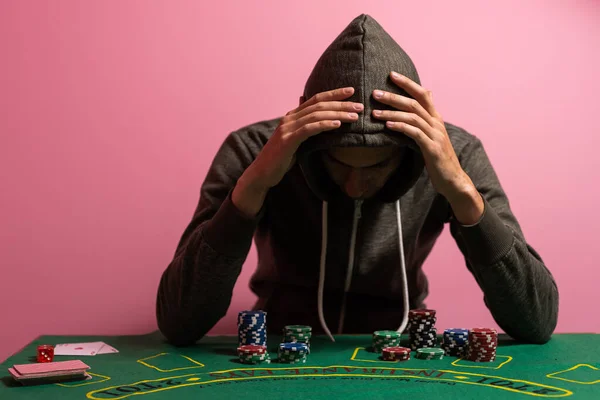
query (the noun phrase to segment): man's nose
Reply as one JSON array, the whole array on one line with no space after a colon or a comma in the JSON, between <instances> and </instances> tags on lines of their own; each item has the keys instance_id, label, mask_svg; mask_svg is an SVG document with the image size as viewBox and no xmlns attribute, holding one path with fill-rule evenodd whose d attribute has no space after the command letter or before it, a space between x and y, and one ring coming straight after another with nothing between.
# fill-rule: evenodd
<instances>
[{"instance_id":1,"label":"man's nose","mask_svg":"<svg viewBox=\"0 0 600 400\"><path fill-rule=\"evenodd\" d=\"M349 197L354 198L360 198L366 193L368 184L366 177L359 170L353 169L348 175L344 184L344 190Z\"/></svg>"}]
</instances>

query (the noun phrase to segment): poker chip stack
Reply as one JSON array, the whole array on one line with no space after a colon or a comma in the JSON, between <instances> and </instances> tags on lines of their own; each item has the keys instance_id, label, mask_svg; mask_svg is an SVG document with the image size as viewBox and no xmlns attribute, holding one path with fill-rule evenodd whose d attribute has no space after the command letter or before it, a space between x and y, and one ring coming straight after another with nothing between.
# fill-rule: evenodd
<instances>
[{"instance_id":1,"label":"poker chip stack","mask_svg":"<svg viewBox=\"0 0 600 400\"><path fill-rule=\"evenodd\" d=\"M257 364L270 363L271 361L269 353L267 351L267 347L259 345L243 345L237 348L240 362L247 364Z\"/></svg>"},{"instance_id":2,"label":"poker chip stack","mask_svg":"<svg viewBox=\"0 0 600 400\"><path fill-rule=\"evenodd\" d=\"M286 325L283 330L283 343L301 343L306 344L309 353L310 351L310 341L312 333L312 327L304 325Z\"/></svg>"},{"instance_id":3,"label":"poker chip stack","mask_svg":"<svg viewBox=\"0 0 600 400\"><path fill-rule=\"evenodd\" d=\"M436 319L436 311L428 309L415 309L413 310L409 310L409 322L407 327L409 334L410 346L412 350L416 350L420 348L429 347L437 347L437 331L435 327Z\"/></svg>"},{"instance_id":4,"label":"poker chip stack","mask_svg":"<svg viewBox=\"0 0 600 400\"><path fill-rule=\"evenodd\" d=\"M258 310L259 311L243 311L238 314L238 330L239 346L248 345L253 345L266 346L267 337L266 328L266 312Z\"/></svg>"},{"instance_id":5,"label":"poker chip stack","mask_svg":"<svg viewBox=\"0 0 600 400\"><path fill-rule=\"evenodd\" d=\"M460 328L452 328L444 330L443 337L443 341L441 347L445 352L446 356L459 357L464 357L467 351L469 342L468 340L469 330Z\"/></svg>"},{"instance_id":6,"label":"poker chip stack","mask_svg":"<svg viewBox=\"0 0 600 400\"><path fill-rule=\"evenodd\" d=\"M469 331L468 342L468 347L466 359L478 362L490 362L495 360L497 344L498 344L497 331L491 328L474 328Z\"/></svg>"},{"instance_id":7,"label":"poker chip stack","mask_svg":"<svg viewBox=\"0 0 600 400\"><path fill-rule=\"evenodd\" d=\"M400 345L401 334L399 332L391 330L383 330L379 331L374 331L372 339L372 348L374 352L378 353L382 353L383 349L390 347L396 347Z\"/></svg>"},{"instance_id":8,"label":"poker chip stack","mask_svg":"<svg viewBox=\"0 0 600 400\"><path fill-rule=\"evenodd\" d=\"M419 348L417 349L416 358L426 360L442 360L445 352L442 348L436 348L422 347L424 348Z\"/></svg>"},{"instance_id":9,"label":"poker chip stack","mask_svg":"<svg viewBox=\"0 0 600 400\"><path fill-rule=\"evenodd\" d=\"M382 349L382 356L381 356L384 361L406 361L410 359L410 355L411 349L406 347L393 346L395 347L387 347Z\"/></svg>"},{"instance_id":10,"label":"poker chip stack","mask_svg":"<svg viewBox=\"0 0 600 400\"><path fill-rule=\"evenodd\" d=\"M304 343L287 343L283 342L285 343L280 343L278 351L278 361L282 363L296 364L297 363L306 363L307 359L308 350L308 346Z\"/></svg>"}]
</instances>

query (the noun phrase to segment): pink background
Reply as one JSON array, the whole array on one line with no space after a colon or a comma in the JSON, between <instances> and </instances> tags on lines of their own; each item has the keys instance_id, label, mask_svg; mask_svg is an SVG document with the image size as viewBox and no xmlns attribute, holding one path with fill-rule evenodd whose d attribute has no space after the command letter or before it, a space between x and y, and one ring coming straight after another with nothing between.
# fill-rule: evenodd
<instances>
[{"instance_id":1,"label":"pink background","mask_svg":"<svg viewBox=\"0 0 600 400\"><path fill-rule=\"evenodd\" d=\"M558 332L599 332L600 322L593 307L600 303L597 228L600 223L598 184L600 132L598 116L600 15L596 1L506 1L489 6L480 1L396 2L334 1L268 2L142 1L14 1L0 1L0 180L0 248L2 272L0 279L0 361L42 334L142 334L156 329L154 309L157 284L198 201L199 187L216 150L230 131L259 120L280 116L296 106L304 82L320 53L353 18L364 12L376 18L413 58L425 86L432 90L438 110L448 121L462 126L482 139L530 244L539 251L559 283L561 298ZM431 280L429 306L439 311L438 327L495 325L482 301L482 297L447 229L425 266ZM241 276L228 314L212 333L234 333L236 313L254 302L246 284L257 259L253 248Z\"/></svg>"}]
</instances>

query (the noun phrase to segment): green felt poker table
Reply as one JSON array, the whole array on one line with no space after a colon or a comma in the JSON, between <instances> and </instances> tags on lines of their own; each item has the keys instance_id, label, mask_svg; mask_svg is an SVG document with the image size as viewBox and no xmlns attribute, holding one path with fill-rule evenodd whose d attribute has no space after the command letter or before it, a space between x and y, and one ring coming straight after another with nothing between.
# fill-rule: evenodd
<instances>
[{"instance_id":1,"label":"green felt poker table","mask_svg":"<svg viewBox=\"0 0 600 400\"><path fill-rule=\"evenodd\" d=\"M250 365L242 364L237 357L237 336L207 336L191 347L176 347L168 344L158 332L137 336L41 336L2 364L2 382L0 386L0 400L39 399L119 399L146 400L173 399L279 399L292 398L315 399L508 399L549 398L600 399L600 336L596 334L556 334L544 345L522 344L500 334L496 360L492 362L478 362L447 356L440 360L422 360L412 356L408 361L382 361L378 354L369 350L373 338L369 335L337 335L334 343L322 335L311 338L311 350L305 364L284 364L277 361L277 348L281 338L270 334L267 343L272 359L270 364ZM55 356L55 361L78 359L90 366L90 380L27 386L14 381L7 370L11 365L35 362L37 344L102 341L116 348L119 353L90 356Z\"/></svg>"}]
</instances>

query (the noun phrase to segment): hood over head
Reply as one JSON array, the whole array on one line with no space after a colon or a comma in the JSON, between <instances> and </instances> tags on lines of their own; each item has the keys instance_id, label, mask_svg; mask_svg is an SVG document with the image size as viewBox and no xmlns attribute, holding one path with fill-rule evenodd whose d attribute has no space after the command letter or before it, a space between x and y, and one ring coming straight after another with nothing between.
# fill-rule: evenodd
<instances>
[{"instance_id":1,"label":"hood over head","mask_svg":"<svg viewBox=\"0 0 600 400\"><path fill-rule=\"evenodd\" d=\"M424 163L420 149L413 139L399 132L393 131L387 128L384 121L376 119L372 116L372 109L394 109L375 100L372 95L373 90L380 89L413 98L409 94L392 82L389 75L391 71L400 72L420 85L420 80L414 64L407 54L383 28L378 22L369 15L361 14L350 23L325 50L317 62L305 84L304 97L308 100L317 93L348 86L354 87L354 94L345 101L360 102L364 104L364 111L360 112L358 120L351 123L344 123L337 129L320 133L306 140L297 151L297 159L310 188L321 200L328 201L345 196L341 189L330 178L320 156L321 151L334 147L344 147L359 146L363 147L402 146L407 148L399 167L375 197L380 201L393 202L403 195L415 182L422 172Z\"/></svg>"}]
</instances>

